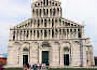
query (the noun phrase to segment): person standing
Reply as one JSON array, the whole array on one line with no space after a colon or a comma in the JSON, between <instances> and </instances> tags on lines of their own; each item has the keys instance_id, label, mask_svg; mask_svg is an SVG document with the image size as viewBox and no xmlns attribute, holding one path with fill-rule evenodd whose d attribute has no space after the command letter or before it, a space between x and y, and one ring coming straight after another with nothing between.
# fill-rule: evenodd
<instances>
[{"instance_id":1,"label":"person standing","mask_svg":"<svg viewBox=\"0 0 97 70\"><path fill-rule=\"evenodd\" d=\"M2 63L1 65L0 63L0 70L4 70L3 67Z\"/></svg>"}]
</instances>

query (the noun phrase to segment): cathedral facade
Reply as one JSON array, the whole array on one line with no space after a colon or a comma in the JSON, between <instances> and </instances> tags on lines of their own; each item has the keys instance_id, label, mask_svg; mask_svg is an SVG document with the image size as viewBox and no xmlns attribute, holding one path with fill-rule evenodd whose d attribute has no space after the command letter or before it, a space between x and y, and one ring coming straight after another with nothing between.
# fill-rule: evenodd
<instances>
[{"instance_id":1,"label":"cathedral facade","mask_svg":"<svg viewBox=\"0 0 97 70\"><path fill-rule=\"evenodd\" d=\"M7 61L8 66L15 67L22 67L24 63L35 64L40 64L44 63L48 66L52 68L64 68L65 66L74 67L85 67L94 65L93 56L93 48L91 43L90 38L86 38L84 32L84 26L67 19L66 19L62 17L62 13L61 2L58 0L34 0L34 1L31 6L32 8L32 18L30 18L15 26L11 28L10 29L10 38L8 46L8 63Z\"/></svg>"}]
</instances>

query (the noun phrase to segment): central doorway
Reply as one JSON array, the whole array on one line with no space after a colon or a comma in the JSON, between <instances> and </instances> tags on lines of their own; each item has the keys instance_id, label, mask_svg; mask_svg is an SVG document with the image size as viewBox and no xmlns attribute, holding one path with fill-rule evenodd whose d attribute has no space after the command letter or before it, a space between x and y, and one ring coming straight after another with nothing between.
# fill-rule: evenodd
<instances>
[{"instance_id":1,"label":"central doorway","mask_svg":"<svg viewBox=\"0 0 97 70\"><path fill-rule=\"evenodd\" d=\"M23 55L23 65L26 64L28 64L28 55Z\"/></svg>"},{"instance_id":2,"label":"central doorway","mask_svg":"<svg viewBox=\"0 0 97 70\"><path fill-rule=\"evenodd\" d=\"M49 51L42 51L42 63L46 63L44 64L49 65Z\"/></svg>"},{"instance_id":3,"label":"central doorway","mask_svg":"<svg viewBox=\"0 0 97 70\"><path fill-rule=\"evenodd\" d=\"M64 65L69 66L69 54L64 54Z\"/></svg>"}]
</instances>

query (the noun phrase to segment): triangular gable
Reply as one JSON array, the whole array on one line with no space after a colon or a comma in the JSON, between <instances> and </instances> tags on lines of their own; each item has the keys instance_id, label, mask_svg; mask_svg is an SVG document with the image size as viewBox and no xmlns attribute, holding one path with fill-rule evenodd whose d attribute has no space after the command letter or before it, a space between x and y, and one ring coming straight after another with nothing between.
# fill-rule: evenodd
<instances>
[{"instance_id":1,"label":"triangular gable","mask_svg":"<svg viewBox=\"0 0 97 70\"><path fill-rule=\"evenodd\" d=\"M84 25L79 24L73 21L63 18L61 18L61 22L64 22L65 26L69 26L76 27L83 27Z\"/></svg>"},{"instance_id":2,"label":"triangular gable","mask_svg":"<svg viewBox=\"0 0 97 70\"><path fill-rule=\"evenodd\" d=\"M13 27L16 28L27 28L32 26L30 26L32 23L32 19L30 18L26 20L19 24Z\"/></svg>"}]
</instances>

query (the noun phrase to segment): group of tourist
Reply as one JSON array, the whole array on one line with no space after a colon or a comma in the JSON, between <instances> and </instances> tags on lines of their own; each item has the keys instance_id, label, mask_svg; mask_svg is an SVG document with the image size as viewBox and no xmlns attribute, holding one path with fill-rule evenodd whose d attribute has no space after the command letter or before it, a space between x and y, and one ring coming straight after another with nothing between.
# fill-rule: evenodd
<instances>
[{"instance_id":1,"label":"group of tourist","mask_svg":"<svg viewBox=\"0 0 97 70\"><path fill-rule=\"evenodd\" d=\"M34 64L32 65L28 64L24 64L23 69L24 70L46 70L47 68L46 69L46 64Z\"/></svg>"}]
</instances>

